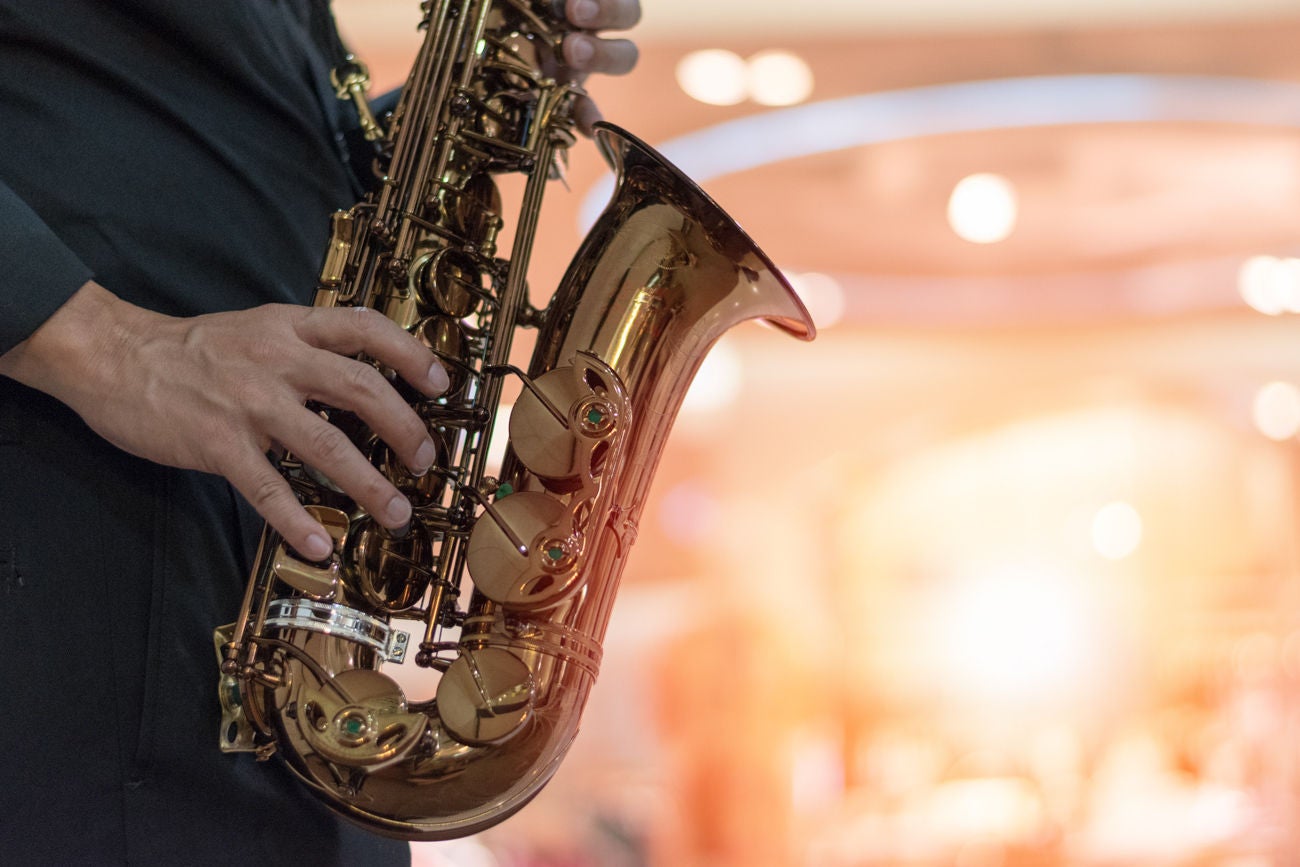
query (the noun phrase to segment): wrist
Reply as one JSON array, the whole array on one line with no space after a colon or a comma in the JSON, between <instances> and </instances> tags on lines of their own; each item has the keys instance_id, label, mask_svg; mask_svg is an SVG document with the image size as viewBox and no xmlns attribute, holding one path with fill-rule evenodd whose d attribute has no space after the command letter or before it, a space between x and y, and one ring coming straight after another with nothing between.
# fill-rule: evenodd
<instances>
[{"instance_id":1,"label":"wrist","mask_svg":"<svg viewBox=\"0 0 1300 867\"><path fill-rule=\"evenodd\" d=\"M133 344L137 332L133 324L144 311L118 298L99 284L89 281L75 293L29 337L0 357L0 373L74 406L78 393L101 394Z\"/></svg>"}]
</instances>

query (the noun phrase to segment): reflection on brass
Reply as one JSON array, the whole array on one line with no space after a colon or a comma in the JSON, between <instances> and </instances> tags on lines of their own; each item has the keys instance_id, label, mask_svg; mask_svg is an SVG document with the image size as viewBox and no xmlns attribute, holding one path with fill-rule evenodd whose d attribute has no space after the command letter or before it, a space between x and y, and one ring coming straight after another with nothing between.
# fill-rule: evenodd
<instances>
[{"instance_id":1,"label":"reflection on brass","mask_svg":"<svg viewBox=\"0 0 1300 867\"><path fill-rule=\"evenodd\" d=\"M431 543L427 529L416 520L398 539L368 518L362 528L353 534L354 548L349 551L349 558L354 565L357 585L369 603L387 612L402 611L417 603L424 594L429 582L427 570L428 556L426 552Z\"/></svg>"},{"instance_id":2,"label":"reflection on brass","mask_svg":"<svg viewBox=\"0 0 1300 867\"><path fill-rule=\"evenodd\" d=\"M568 32L547 4L492 0L442 0L424 5L426 38L377 152L382 184L334 222L316 303L378 309L432 350L448 370L453 387L438 399L423 395L417 382L394 384L433 434L439 453L427 476L415 480L356 415L333 407L321 409L412 503L413 519L403 531L382 530L348 494L289 458L280 468L336 542L329 564L306 564L266 531L235 624L219 637L225 746L276 755L326 806L366 828L396 838L435 840L479 832L518 811L544 786L570 745L599 668L602 640L657 462L691 378L717 337L739 322L759 317L804 340L814 333L806 312L774 265L707 195L651 149L616 127L598 124L596 143L617 175L613 196L542 312L530 307L527 271L548 179L559 176L574 135L571 113L579 88L548 76L542 60ZM380 667L401 664L431 666L441 674L435 696L411 703ZM488 466L507 380L517 373L524 381L499 469ZM511 368L513 339L521 327L538 329L527 371ZM509 172L523 177L507 207L492 178ZM345 97L360 100L361 82L344 69L336 82ZM497 252L498 233L512 238L512 249Z\"/></svg>"},{"instance_id":3,"label":"reflection on brass","mask_svg":"<svg viewBox=\"0 0 1300 867\"><path fill-rule=\"evenodd\" d=\"M435 502L445 488L446 478L435 470L416 477L387 444L376 441L372 446L372 460L388 480L411 500L414 506ZM436 455L432 467L437 468L445 465L448 448L444 437L437 431L430 431L430 439L434 444Z\"/></svg>"},{"instance_id":4,"label":"reflection on brass","mask_svg":"<svg viewBox=\"0 0 1300 867\"><path fill-rule=\"evenodd\" d=\"M469 315L478 303L485 289L484 273L471 255L452 250L444 250L429 258L418 274L418 293L421 300L447 316L458 319Z\"/></svg>"},{"instance_id":5,"label":"reflection on brass","mask_svg":"<svg viewBox=\"0 0 1300 867\"><path fill-rule=\"evenodd\" d=\"M378 141L384 139L384 132L370 108L367 92L370 82L369 72L365 66L349 54L344 64L330 71L330 81L339 99L352 101L357 112L359 124L367 141Z\"/></svg>"},{"instance_id":6,"label":"reflection on brass","mask_svg":"<svg viewBox=\"0 0 1300 867\"><path fill-rule=\"evenodd\" d=\"M355 217L349 212L336 212L331 219L331 232L329 243L320 274L319 282L321 290L336 290L343 282L356 228Z\"/></svg>"},{"instance_id":7,"label":"reflection on brass","mask_svg":"<svg viewBox=\"0 0 1300 867\"><path fill-rule=\"evenodd\" d=\"M444 359L459 359L463 357L463 349L465 341L463 327L459 321L442 315L431 315L420 321L415 330L415 336L438 357ZM449 380L448 395L458 394L465 384L467 377L466 371L455 363L444 364Z\"/></svg>"},{"instance_id":8,"label":"reflection on brass","mask_svg":"<svg viewBox=\"0 0 1300 867\"><path fill-rule=\"evenodd\" d=\"M502 226L502 202L499 190L488 174L482 173L468 177L463 190L453 197L448 218L459 233L467 237L481 239L480 254L491 257L495 252L496 233Z\"/></svg>"},{"instance_id":9,"label":"reflection on brass","mask_svg":"<svg viewBox=\"0 0 1300 867\"><path fill-rule=\"evenodd\" d=\"M218 685L218 698L223 712L219 734L219 744L222 752L247 752L255 749L256 730L246 715L238 678L232 674L221 674ZM225 658L225 649L232 641L235 629L234 623L215 628L213 637L219 666Z\"/></svg>"},{"instance_id":10,"label":"reflection on brass","mask_svg":"<svg viewBox=\"0 0 1300 867\"><path fill-rule=\"evenodd\" d=\"M395 283L388 280L384 281L381 287L383 294L374 299L374 303L383 315L408 330L418 323L421 317L419 301L408 288L409 274L405 281Z\"/></svg>"},{"instance_id":11,"label":"reflection on brass","mask_svg":"<svg viewBox=\"0 0 1300 867\"><path fill-rule=\"evenodd\" d=\"M534 699L534 681L529 667L511 652L496 647L476 650L465 650L443 675L438 685L436 697L440 720L454 738L462 743L474 746L488 746L503 742L518 731L528 719Z\"/></svg>"},{"instance_id":12,"label":"reflection on brass","mask_svg":"<svg viewBox=\"0 0 1300 867\"><path fill-rule=\"evenodd\" d=\"M324 564L314 563L301 559L297 553L281 544L277 546L272 568L273 574L279 579L309 598L325 600L334 598L339 585L340 563L335 555ZM312 505L305 507L310 515L323 525L333 540L336 554L341 549L347 534L349 522L347 514L340 510Z\"/></svg>"}]
</instances>

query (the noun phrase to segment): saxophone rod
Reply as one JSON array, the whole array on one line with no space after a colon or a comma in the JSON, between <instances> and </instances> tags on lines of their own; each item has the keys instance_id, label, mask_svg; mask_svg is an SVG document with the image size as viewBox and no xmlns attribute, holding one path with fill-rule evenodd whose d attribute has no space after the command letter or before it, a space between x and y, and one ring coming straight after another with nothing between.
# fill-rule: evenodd
<instances>
[{"instance_id":1,"label":"saxophone rod","mask_svg":"<svg viewBox=\"0 0 1300 867\"><path fill-rule=\"evenodd\" d=\"M547 396L536 386L535 381L516 366L507 364L491 365L484 368L484 373L495 375L512 373L518 377L526 388L532 393L559 424L567 429L571 426L563 411Z\"/></svg>"}]
</instances>

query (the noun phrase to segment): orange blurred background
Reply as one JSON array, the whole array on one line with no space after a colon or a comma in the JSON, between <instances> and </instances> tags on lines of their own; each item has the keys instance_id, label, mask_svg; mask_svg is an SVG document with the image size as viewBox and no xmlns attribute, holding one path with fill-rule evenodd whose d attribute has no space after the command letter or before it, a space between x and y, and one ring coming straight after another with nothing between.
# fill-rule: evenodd
<instances>
[{"instance_id":1,"label":"orange blurred background","mask_svg":"<svg viewBox=\"0 0 1300 867\"><path fill-rule=\"evenodd\" d=\"M590 82L605 115L667 153L698 178L792 277L822 329L811 345L751 324L728 333L705 364L663 459L610 628L602 671L576 746L549 788L519 815L475 839L414 847L416 865L444 867L859 867L863 865L1216 865L1246 867L1300 864L1300 450L1300 7L1266 0L813 2L643 0L642 61L633 76ZM559 278L608 179L593 145L574 147L567 184L549 193L529 284L539 304ZM342 27L383 88L399 85L418 43L413 0L334 0ZM760 85L772 63L776 97Z\"/></svg>"}]
</instances>

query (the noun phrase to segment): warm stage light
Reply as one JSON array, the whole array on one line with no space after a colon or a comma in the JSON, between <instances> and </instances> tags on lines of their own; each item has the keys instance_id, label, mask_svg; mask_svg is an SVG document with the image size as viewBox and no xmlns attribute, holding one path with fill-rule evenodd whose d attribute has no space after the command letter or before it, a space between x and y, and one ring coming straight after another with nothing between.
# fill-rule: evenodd
<instances>
[{"instance_id":1,"label":"warm stage light","mask_svg":"<svg viewBox=\"0 0 1300 867\"><path fill-rule=\"evenodd\" d=\"M1258 312L1275 316L1286 312L1300 313L1300 259L1261 255L1252 257L1243 262L1238 272L1238 290L1244 301Z\"/></svg>"},{"instance_id":2,"label":"warm stage light","mask_svg":"<svg viewBox=\"0 0 1300 867\"><path fill-rule=\"evenodd\" d=\"M949 134L1093 124L1215 124L1277 127L1293 131L1300 128L1300 117L1294 109L1300 101L1300 82L1200 75L1100 75L1030 76L1026 77L950 83L893 90L881 90L748 115L656 143L658 151L698 183L785 161L867 146ZM580 210L578 226L584 234L604 208L613 187L613 176L608 174L590 188ZM732 80L745 62L734 55L724 77ZM744 101L745 93L733 93L734 102Z\"/></svg>"},{"instance_id":3,"label":"warm stage light","mask_svg":"<svg viewBox=\"0 0 1300 867\"><path fill-rule=\"evenodd\" d=\"M770 106L788 106L803 102L811 95L813 88L813 74L807 63L798 56L786 51L771 50L758 53L748 59L747 68L750 98L758 104Z\"/></svg>"},{"instance_id":4,"label":"warm stage light","mask_svg":"<svg viewBox=\"0 0 1300 867\"><path fill-rule=\"evenodd\" d=\"M1253 404L1253 419L1256 426L1266 437L1278 441L1288 440L1300 434L1300 389L1288 382L1277 381L1265 385L1257 392Z\"/></svg>"},{"instance_id":5,"label":"warm stage light","mask_svg":"<svg viewBox=\"0 0 1300 867\"><path fill-rule=\"evenodd\" d=\"M985 698L1032 697L1046 689L1077 682L1089 658L1087 610L1078 590L1063 577L1049 572L1008 571L969 578L945 594L944 608L937 620L944 676L959 692Z\"/></svg>"},{"instance_id":6,"label":"warm stage light","mask_svg":"<svg viewBox=\"0 0 1300 867\"><path fill-rule=\"evenodd\" d=\"M1135 551L1141 542L1143 529L1140 515L1134 507L1124 502L1113 502L1104 506L1096 512L1091 521L1090 534L1092 545L1096 552L1107 559L1118 560L1125 558Z\"/></svg>"},{"instance_id":7,"label":"warm stage light","mask_svg":"<svg viewBox=\"0 0 1300 867\"><path fill-rule=\"evenodd\" d=\"M1005 240L1014 230L1018 214L1018 204L1015 189L1009 180L997 174L980 173L965 177L955 187L948 202L948 219L951 227L958 236L973 243L988 244Z\"/></svg>"},{"instance_id":8,"label":"warm stage light","mask_svg":"<svg viewBox=\"0 0 1300 867\"><path fill-rule=\"evenodd\" d=\"M676 75L678 83L687 94L702 102L713 105L735 105L745 100L749 94L748 66L743 58L733 52L718 49L691 52L677 64Z\"/></svg>"},{"instance_id":9,"label":"warm stage light","mask_svg":"<svg viewBox=\"0 0 1300 867\"><path fill-rule=\"evenodd\" d=\"M761 105L777 107L794 105L806 101L813 91L813 74L808 64L800 57L787 51L773 50L759 52L747 60L730 51L719 49L694 51L681 59L676 68L677 82L689 96L711 105L736 105L748 98Z\"/></svg>"},{"instance_id":10,"label":"warm stage light","mask_svg":"<svg viewBox=\"0 0 1300 867\"><path fill-rule=\"evenodd\" d=\"M1000 841L1010 843L1030 840L1043 823L1043 805L1041 795L1029 780L1016 777L985 777L976 779L950 780L936 786L929 799L926 817L933 833L943 838L956 841L971 840ZM988 863L982 859L972 863Z\"/></svg>"}]
</instances>

